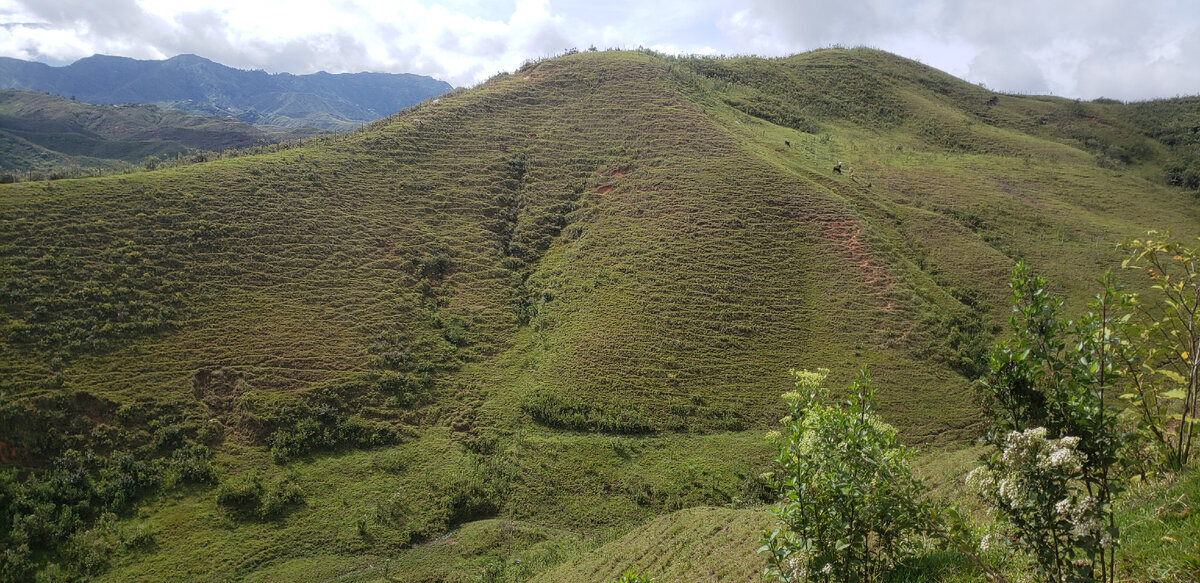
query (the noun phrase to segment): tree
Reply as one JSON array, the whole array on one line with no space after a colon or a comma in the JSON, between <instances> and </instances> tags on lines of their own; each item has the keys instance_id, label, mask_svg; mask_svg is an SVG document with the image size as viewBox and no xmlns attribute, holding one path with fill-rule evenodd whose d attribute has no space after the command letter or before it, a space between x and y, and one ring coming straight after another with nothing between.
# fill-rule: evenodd
<instances>
[{"instance_id":1,"label":"tree","mask_svg":"<svg viewBox=\"0 0 1200 583\"><path fill-rule=\"evenodd\" d=\"M1197 274L1197 260L1200 255L1200 246L1189 248L1165 235L1160 238L1151 230L1145 239L1131 239L1123 245L1132 255L1121 267L1144 271L1152 282L1151 292L1144 297L1131 296L1137 317L1131 321L1130 341L1121 355L1124 370L1130 380L1131 390L1123 395L1138 413L1141 428L1160 449L1166 466L1177 470L1187 464L1191 456L1193 435L1197 420L1198 383L1200 379L1200 279Z\"/></svg>"},{"instance_id":2,"label":"tree","mask_svg":"<svg viewBox=\"0 0 1200 583\"><path fill-rule=\"evenodd\" d=\"M764 545L760 551L770 553L768 574L784 581L844 581L867 582L875 579L911 551L914 536L925 531L934 514L922 500L923 487L913 476L908 464L913 452L898 442L895 428L877 419L873 412L873 398L867 373L862 372L850 387L852 395L840 405L825 404L829 394L823 386L828 370L792 371L796 389L783 395L791 414L783 419L774 484L783 497L775 512L779 527L764 534Z\"/></svg>"}]
</instances>

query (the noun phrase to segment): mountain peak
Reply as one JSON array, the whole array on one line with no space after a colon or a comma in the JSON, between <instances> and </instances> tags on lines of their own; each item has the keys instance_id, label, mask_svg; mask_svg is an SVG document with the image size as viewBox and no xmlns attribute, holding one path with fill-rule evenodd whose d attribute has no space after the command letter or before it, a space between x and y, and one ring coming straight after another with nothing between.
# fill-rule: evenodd
<instances>
[{"instance_id":1,"label":"mountain peak","mask_svg":"<svg viewBox=\"0 0 1200 583\"><path fill-rule=\"evenodd\" d=\"M163 61L165 63L198 63L219 65L223 67L225 66L203 57L193 54L188 53L186 54L179 54Z\"/></svg>"},{"instance_id":2,"label":"mountain peak","mask_svg":"<svg viewBox=\"0 0 1200 583\"><path fill-rule=\"evenodd\" d=\"M84 67L93 66L101 64L122 63L129 63L144 62L129 57L101 54L97 53L90 56L78 59L66 67Z\"/></svg>"}]
</instances>

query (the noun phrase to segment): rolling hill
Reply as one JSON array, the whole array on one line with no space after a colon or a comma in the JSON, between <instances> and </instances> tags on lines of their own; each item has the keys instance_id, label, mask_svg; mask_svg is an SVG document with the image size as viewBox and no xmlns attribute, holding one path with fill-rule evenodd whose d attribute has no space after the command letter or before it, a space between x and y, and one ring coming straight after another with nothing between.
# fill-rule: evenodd
<instances>
[{"instance_id":1,"label":"rolling hill","mask_svg":"<svg viewBox=\"0 0 1200 583\"><path fill-rule=\"evenodd\" d=\"M374 73L332 74L321 72L309 75L273 74L231 68L194 55L180 55L160 62L102 55L93 55L63 67L53 67L40 63L0 57L0 88L23 89L51 93L90 103L105 104L140 103L181 110L192 115L234 117L251 124L288 127L305 126L328 130L348 130L446 92L453 88L447 83L420 75Z\"/></svg>"},{"instance_id":2,"label":"rolling hill","mask_svg":"<svg viewBox=\"0 0 1200 583\"><path fill-rule=\"evenodd\" d=\"M729 536L715 527L730 522L743 534L759 528L772 452L761 435L778 421L789 368L829 367L840 383L869 367L883 416L913 444L953 453L980 432L970 381L1007 310L1007 275L1018 258L1049 278L1073 312L1082 309L1099 273L1120 263L1114 243L1152 228L1200 236L1200 210L1194 192L1169 184L1165 168L1181 151L1166 140L1176 102L1136 105L996 94L909 60L869 49L830 49L779 59L675 58L647 52L585 52L537 62L349 132L306 140L304 146L148 173L0 186L0 270L4 322L0 356L0 432L3 449L7 554L0 572L16 581L34 571L100 580L384 581L555 580L556 572L606 577L662 549L698 565L653 565L674 576L740 580L758 567L752 556L716 575ZM12 522L34 511L45 519Z\"/></svg>"},{"instance_id":3,"label":"rolling hill","mask_svg":"<svg viewBox=\"0 0 1200 583\"><path fill-rule=\"evenodd\" d=\"M34 172L45 174L72 169L112 169L142 164L149 158L167 159L196 151L217 152L233 148L245 148L316 135L321 132L310 128L285 129L255 126L227 117L197 117L173 110L162 110L152 105L92 105L53 95L20 90L0 90L0 171L8 171L12 174Z\"/></svg>"}]
</instances>

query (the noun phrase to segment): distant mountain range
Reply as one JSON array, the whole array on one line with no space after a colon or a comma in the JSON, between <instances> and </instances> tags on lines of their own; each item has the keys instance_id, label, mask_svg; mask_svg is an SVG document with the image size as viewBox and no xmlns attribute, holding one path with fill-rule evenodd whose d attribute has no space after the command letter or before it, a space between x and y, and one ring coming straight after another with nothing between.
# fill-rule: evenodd
<instances>
[{"instance_id":1,"label":"distant mountain range","mask_svg":"<svg viewBox=\"0 0 1200 583\"><path fill-rule=\"evenodd\" d=\"M47 92L95 104L139 103L156 105L202 116L230 116L251 124L291 127L308 126L330 130L350 129L449 91L453 87L445 82L421 75L373 73L333 74L322 72L306 75L279 74L235 69L195 55L180 55L163 61L143 60L95 54L63 67L54 67L41 63L0 57L0 89L22 89Z\"/></svg>"},{"instance_id":2,"label":"distant mountain range","mask_svg":"<svg viewBox=\"0 0 1200 583\"><path fill-rule=\"evenodd\" d=\"M185 154L195 150L218 151L316 135L325 132L309 127L285 128L253 125L224 116L196 116L147 104L99 105L75 101L61 96L31 91L0 89L0 171L68 175L74 170L89 169L109 170L145 162L152 157L164 159Z\"/></svg>"}]
</instances>

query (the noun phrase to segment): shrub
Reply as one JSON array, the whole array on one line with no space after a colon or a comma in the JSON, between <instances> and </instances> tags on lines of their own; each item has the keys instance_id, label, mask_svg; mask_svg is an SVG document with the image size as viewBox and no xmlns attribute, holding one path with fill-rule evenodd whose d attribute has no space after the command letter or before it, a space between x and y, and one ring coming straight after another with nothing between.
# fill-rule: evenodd
<instances>
[{"instance_id":1,"label":"shrub","mask_svg":"<svg viewBox=\"0 0 1200 583\"><path fill-rule=\"evenodd\" d=\"M775 512L780 527L765 533L763 551L770 553L767 573L784 581L830 580L837 581L871 581L891 568L911 551L914 537L930 530L934 513L922 499L923 487L913 476L907 463L913 454L897 440L895 429L874 417L871 387L864 371L851 387L852 396L840 405L826 405L827 390L822 386L829 371L792 371L797 389L784 394L791 415L784 418L784 429L778 452L775 485L784 498Z\"/></svg>"},{"instance_id":2,"label":"shrub","mask_svg":"<svg viewBox=\"0 0 1200 583\"><path fill-rule=\"evenodd\" d=\"M222 482L217 491L216 503L235 518L244 519L272 520L280 518L296 507L304 503L304 492L287 478L268 485L264 484L262 478L254 473Z\"/></svg>"},{"instance_id":3,"label":"shrub","mask_svg":"<svg viewBox=\"0 0 1200 583\"><path fill-rule=\"evenodd\" d=\"M1130 391L1122 395L1136 412L1140 428L1160 450L1163 463L1167 468L1180 469L1187 464L1191 456L1200 381L1200 276L1197 272L1200 246L1189 248L1166 235L1160 238L1152 230L1144 240L1132 239L1123 244L1133 255L1122 264L1123 268L1144 271L1152 282L1151 291L1146 297L1134 296L1129 298L1136 317L1131 320L1129 341L1120 352L1121 367L1130 381Z\"/></svg>"},{"instance_id":4,"label":"shrub","mask_svg":"<svg viewBox=\"0 0 1200 583\"><path fill-rule=\"evenodd\" d=\"M397 443L400 439L400 433L392 426L382 422L370 422L360 416L341 414L334 406L322 405L313 410L306 407L301 407L293 422L278 429L270 436L269 443L272 455L277 463L282 463L320 451L330 451L345 447L374 447Z\"/></svg>"},{"instance_id":5,"label":"shrub","mask_svg":"<svg viewBox=\"0 0 1200 583\"><path fill-rule=\"evenodd\" d=\"M1075 437L1048 438L1045 426L1009 433L987 465L975 469L968 477L968 486L980 492L989 506L1004 515L1014 530L1012 536L1021 547L1034 555L1043 581L1091 580L1092 569L1089 561L1075 561L1076 550L1086 550L1090 539L1096 539L1100 548L1112 548L1116 541L1115 532L1105 528L1106 514L1094 496L1089 495L1083 485L1083 467L1085 456L1078 451L1079 439Z\"/></svg>"},{"instance_id":6,"label":"shrub","mask_svg":"<svg viewBox=\"0 0 1200 583\"><path fill-rule=\"evenodd\" d=\"M247 476L227 481L221 483L216 494L216 501L218 505L231 514L242 517L250 517L255 515L262 504L264 489L261 480L258 476Z\"/></svg>"},{"instance_id":7,"label":"shrub","mask_svg":"<svg viewBox=\"0 0 1200 583\"><path fill-rule=\"evenodd\" d=\"M999 329L988 320L986 307L975 304L968 304L967 310L932 310L922 315L921 324L928 330L932 339L922 351L922 356L944 363L952 369L969 379L978 379L987 368L987 357L991 347L992 338Z\"/></svg>"},{"instance_id":8,"label":"shrub","mask_svg":"<svg viewBox=\"0 0 1200 583\"><path fill-rule=\"evenodd\" d=\"M537 392L526 397L522 404L522 409L538 423L547 427L583 431L595 431L624 434L635 434L650 433L655 431L653 424L640 409L629 407L616 407L599 404L593 404L549 392Z\"/></svg>"},{"instance_id":9,"label":"shrub","mask_svg":"<svg viewBox=\"0 0 1200 583\"><path fill-rule=\"evenodd\" d=\"M1035 559L1040 580L1057 582L1097 577L1110 582L1115 576L1115 547L1119 539L1112 507L1123 482L1121 467L1122 450L1129 438L1120 428L1117 412L1105 402L1119 379L1119 356L1125 343L1125 317L1120 314L1129 301L1116 286L1110 273L1103 278L1104 290L1091 305L1092 310L1074 323L1058 317L1063 302L1047 293L1045 280L1030 275L1024 264L1018 262L1011 280L1014 314L1010 320L1014 338L996 348L990 358L990 371L980 384L985 414L992 422L987 438L997 449L972 476L972 482L983 494L986 502L1008 522L1008 536Z\"/></svg>"},{"instance_id":10,"label":"shrub","mask_svg":"<svg viewBox=\"0 0 1200 583\"><path fill-rule=\"evenodd\" d=\"M655 583L655 580L648 575L628 570L621 574L613 583Z\"/></svg>"}]
</instances>

